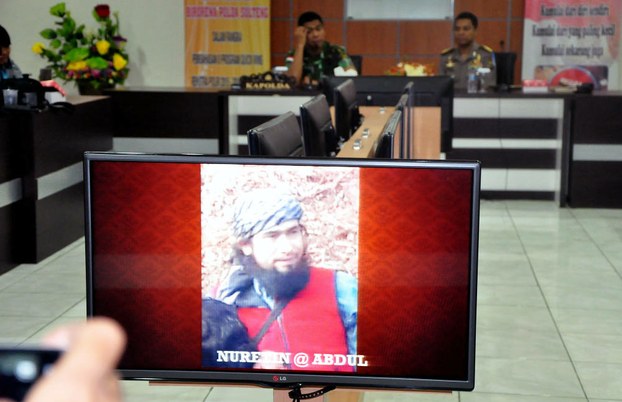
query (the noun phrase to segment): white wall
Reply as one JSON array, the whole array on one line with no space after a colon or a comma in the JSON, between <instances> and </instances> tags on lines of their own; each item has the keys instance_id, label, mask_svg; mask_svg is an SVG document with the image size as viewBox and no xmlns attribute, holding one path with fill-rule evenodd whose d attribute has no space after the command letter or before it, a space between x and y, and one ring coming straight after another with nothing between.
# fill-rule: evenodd
<instances>
[{"instance_id":1,"label":"white wall","mask_svg":"<svg viewBox=\"0 0 622 402\"><path fill-rule=\"evenodd\" d=\"M67 8L77 22L85 24L87 28L96 28L96 23L91 14L93 7L101 3L109 4L112 11L120 11L120 32L128 39L127 50L130 58L129 65L131 71L126 82L126 86L177 87L184 87L184 62L185 44L183 0L65 0ZM11 56L24 73L28 73L37 79L40 68L45 67L45 60L32 52L31 47L37 41L48 43L38 34L41 30L52 27L56 19L49 14L49 9L61 0L0 0L0 24L8 30L12 41ZM73 84L66 84L66 89L71 93L78 93Z\"/></svg>"}]
</instances>

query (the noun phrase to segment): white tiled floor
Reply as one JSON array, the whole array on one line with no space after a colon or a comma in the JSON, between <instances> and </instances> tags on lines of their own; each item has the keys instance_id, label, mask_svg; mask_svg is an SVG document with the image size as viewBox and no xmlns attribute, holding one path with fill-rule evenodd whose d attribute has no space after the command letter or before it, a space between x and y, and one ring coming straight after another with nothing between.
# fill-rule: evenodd
<instances>
[{"instance_id":1,"label":"white tiled floor","mask_svg":"<svg viewBox=\"0 0 622 402\"><path fill-rule=\"evenodd\" d=\"M481 209L476 374L476 389L470 393L436 394L401 392L365 392L364 402L436 401L537 402L622 401L622 210L584 209L561 209L552 202L514 201L497 202L483 201ZM49 329L59 324L85 318L84 242L80 240L37 265L22 265L0 277L0 344L34 343ZM272 401L272 391L258 388L150 386L142 382L123 382L127 401Z\"/></svg>"}]
</instances>

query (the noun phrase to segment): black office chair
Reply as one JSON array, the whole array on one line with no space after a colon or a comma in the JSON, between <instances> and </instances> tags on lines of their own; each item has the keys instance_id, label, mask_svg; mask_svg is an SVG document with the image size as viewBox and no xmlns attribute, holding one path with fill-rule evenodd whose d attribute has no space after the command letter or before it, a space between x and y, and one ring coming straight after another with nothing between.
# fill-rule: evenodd
<instances>
[{"instance_id":1,"label":"black office chair","mask_svg":"<svg viewBox=\"0 0 622 402\"><path fill-rule=\"evenodd\" d=\"M290 111L249 130L247 133L248 137L249 155L254 156L290 156L295 157L304 155L304 152L301 132L297 117Z\"/></svg>"},{"instance_id":2,"label":"black office chair","mask_svg":"<svg viewBox=\"0 0 622 402\"><path fill-rule=\"evenodd\" d=\"M305 156L334 156L338 151L338 138L332 122L329 105L324 94L320 94L303 104L300 108L300 114L302 130L304 151Z\"/></svg>"},{"instance_id":3,"label":"black office chair","mask_svg":"<svg viewBox=\"0 0 622 402\"><path fill-rule=\"evenodd\" d=\"M495 52L495 58L497 73L497 84L498 88L506 88L511 86L514 82L514 77L515 65L517 57L517 54L513 52Z\"/></svg>"},{"instance_id":4,"label":"black office chair","mask_svg":"<svg viewBox=\"0 0 622 402\"><path fill-rule=\"evenodd\" d=\"M361 55L349 55L350 58L358 73L358 75L362 75L362 68L363 56Z\"/></svg>"}]
</instances>

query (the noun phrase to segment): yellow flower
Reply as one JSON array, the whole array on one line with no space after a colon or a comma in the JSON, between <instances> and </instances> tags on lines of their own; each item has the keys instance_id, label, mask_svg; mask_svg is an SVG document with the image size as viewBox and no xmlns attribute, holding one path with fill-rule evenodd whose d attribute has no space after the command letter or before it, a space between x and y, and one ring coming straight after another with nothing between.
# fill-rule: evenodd
<instances>
[{"instance_id":1,"label":"yellow flower","mask_svg":"<svg viewBox=\"0 0 622 402\"><path fill-rule=\"evenodd\" d=\"M127 64L127 60L124 57L117 53L116 52L113 56L113 65L116 70L120 70L124 68Z\"/></svg>"},{"instance_id":2,"label":"yellow flower","mask_svg":"<svg viewBox=\"0 0 622 402\"><path fill-rule=\"evenodd\" d=\"M42 53L45 48L44 44L40 42L35 42L32 47L32 51L37 54L42 54Z\"/></svg>"},{"instance_id":3,"label":"yellow flower","mask_svg":"<svg viewBox=\"0 0 622 402\"><path fill-rule=\"evenodd\" d=\"M86 70L88 69L87 65L85 61L75 61L77 62L72 62L67 65L66 69L70 71L77 71Z\"/></svg>"},{"instance_id":4,"label":"yellow flower","mask_svg":"<svg viewBox=\"0 0 622 402\"><path fill-rule=\"evenodd\" d=\"M96 44L96 46L97 50L100 55L105 55L108 51L111 45L107 40L99 40Z\"/></svg>"}]
</instances>

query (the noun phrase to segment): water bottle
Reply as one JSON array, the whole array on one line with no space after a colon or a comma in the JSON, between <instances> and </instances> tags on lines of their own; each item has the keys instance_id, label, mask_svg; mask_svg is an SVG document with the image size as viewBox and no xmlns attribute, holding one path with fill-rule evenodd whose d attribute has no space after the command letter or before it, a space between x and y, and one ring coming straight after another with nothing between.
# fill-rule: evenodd
<instances>
[{"instance_id":1,"label":"water bottle","mask_svg":"<svg viewBox=\"0 0 622 402\"><path fill-rule=\"evenodd\" d=\"M479 89L479 79L476 70L472 69L469 69L468 73L467 82L467 92L470 93L477 93Z\"/></svg>"}]
</instances>

